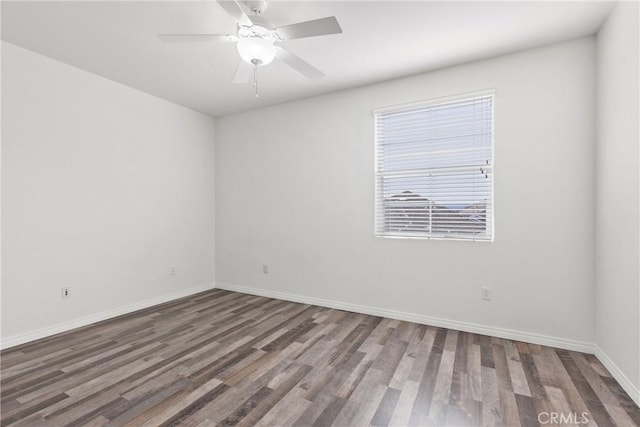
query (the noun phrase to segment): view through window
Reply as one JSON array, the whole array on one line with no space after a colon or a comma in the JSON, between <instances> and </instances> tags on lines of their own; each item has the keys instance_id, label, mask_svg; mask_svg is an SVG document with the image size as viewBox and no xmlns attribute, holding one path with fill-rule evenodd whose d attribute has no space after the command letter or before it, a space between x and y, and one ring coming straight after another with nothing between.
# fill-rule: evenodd
<instances>
[{"instance_id":1,"label":"view through window","mask_svg":"<svg viewBox=\"0 0 640 427\"><path fill-rule=\"evenodd\" d=\"M399 107L375 111L376 152L376 235L381 236L493 240L493 94L482 94L449 101Z\"/></svg>"}]
</instances>

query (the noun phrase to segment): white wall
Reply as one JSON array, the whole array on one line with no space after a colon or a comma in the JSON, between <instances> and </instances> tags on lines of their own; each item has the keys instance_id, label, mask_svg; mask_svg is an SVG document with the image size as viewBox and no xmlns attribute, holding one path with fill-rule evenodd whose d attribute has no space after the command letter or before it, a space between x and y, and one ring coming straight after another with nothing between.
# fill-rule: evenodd
<instances>
[{"instance_id":1,"label":"white wall","mask_svg":"<svg viewBox=\"0 0 640 427\"><path fill-rule=\"evenodd\" d=\"M195 286L212 285L214 277L214 119L4 42L2 46L2 335L4 345L56 331L56 326L78 325L74 321L132 304L191 292ZM60 295L62 286L71 286L72 298L62 300ZM169 265L175 265L177 274L169 277Z\"/></svg>"},{"instance_id":2,"label":"white wall","mask_svg":"<svg viewBox=\"0 0 640 427\"><path fill-rule=\"evenodd\" d=\"M220 118L216 125L216 270L218 283L357 304L560 338L558 345L572 346L572 339L588 345L594 341L594 256L595 40L588 38L383 83ZM495 87L495 243L374 238L374 161L373 108L481 90ZM480 299L482 285L494 288L494 300L485 303ZM269 264L269 274L262 274L262 264Z\"/></svg>"},{"instance_id":3,"label":"white wall","mask_svg":"<svg viewBox=\"0 0 640 427\"><path fill-rule=\"evenodd\" d=\"M597 94L598 122L596 225L596 342L600 349L617 367L628 380L629 384L619 377L620 381L640 404L640 273L639 269L640 253L639 245L640 233L640 139L639 30L639 7L637 1L617 5L598 34L597 50L598 90Z\"/></svg>"}]
</instances>

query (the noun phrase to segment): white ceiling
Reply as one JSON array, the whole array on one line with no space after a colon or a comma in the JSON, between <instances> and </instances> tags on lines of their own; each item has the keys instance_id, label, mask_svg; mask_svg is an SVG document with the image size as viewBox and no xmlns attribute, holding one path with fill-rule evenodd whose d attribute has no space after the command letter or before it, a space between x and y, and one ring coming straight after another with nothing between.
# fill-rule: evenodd
<instances>
[{"instance_id":1,"label":"white ceiling","mask_svg":"<svg viewBox=\"0 0 640 427\"><path fill-rule=\"evenodd\" d=\"M285 46L323 71L327 76L319 81L309 81L282 63L275 62L259 69L260 98L256 99L250 84L235 86L232 82L239 58L234 44L221 42L164 43L155 36L159 33L190 32L235 33L235 23L215 1L200 2L180 1L99 2L93 1L28 1L2 1L2 39L80 68L213 116L223 115L458 64L595 33L612 8L612 2L537 2L319 1L271 1L264 16L277 26L335 15L343 30L343 34L286 41Z\"/></svg>"}]
</instances>

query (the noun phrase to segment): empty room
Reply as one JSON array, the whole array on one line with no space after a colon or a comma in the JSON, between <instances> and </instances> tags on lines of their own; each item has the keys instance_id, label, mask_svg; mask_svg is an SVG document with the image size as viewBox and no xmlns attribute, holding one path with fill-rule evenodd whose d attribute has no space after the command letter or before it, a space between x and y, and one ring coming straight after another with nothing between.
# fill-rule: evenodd
<instances>
[{"instance_id":1,"label":"empty room","mask_svg":"<svg viewBox=\"0 0 640 427\"><path fill-rule=\"evenodd\" d=\"M327 1L231 0L189 1L48 1L1 1L1 263L0 426L581 426L640 426L640 1Z\"/></svg>"}]
</instances>

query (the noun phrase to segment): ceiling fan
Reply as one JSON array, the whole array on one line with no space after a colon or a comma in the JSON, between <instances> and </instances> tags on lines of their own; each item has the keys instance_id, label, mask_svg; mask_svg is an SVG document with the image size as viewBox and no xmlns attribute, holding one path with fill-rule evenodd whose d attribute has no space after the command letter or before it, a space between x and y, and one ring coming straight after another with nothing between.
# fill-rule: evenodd
<instances>
[{"instance_id":1,"label":"ceiling fan","mask_svg":"<svg viewBox=\"0 0 640 427\"><path fill-rule=\"evenodd\" d=\"M247 83L253 74L253 84L258 98L256 73L258 67L264 66L276 59L280 60L313 81L321 78L325 75L319 70L281 45L282 42L287 40L342 33L342 29L334 16L297 23L275 28L262 16L267 6L267 0L217 0L218 4L237 22L237 34L158 34L159 38L164 41L223 41L236 43L241 60L232 83Z\"/></svg>"}]
</instances>

